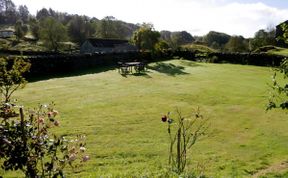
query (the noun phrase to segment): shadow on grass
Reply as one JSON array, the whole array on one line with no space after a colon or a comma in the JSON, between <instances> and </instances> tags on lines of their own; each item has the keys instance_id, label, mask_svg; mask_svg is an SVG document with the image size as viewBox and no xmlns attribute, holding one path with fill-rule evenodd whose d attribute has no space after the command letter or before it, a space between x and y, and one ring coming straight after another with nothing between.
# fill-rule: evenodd
<instances>
[{"instance_id":1,"label":"shadow on grass","mask_svg":"<svg viewBox=\"0 0 288 178\"><path fill-rule=\"evenodd\" d=\"M148 73L150 72L146 70L146 71L138 73L131 73L125 74L121 74L121 76L127 78L129 76L137 76L147 78L152 78Z\"/></svg>"},{"instance_id":2,"label":"shadow on grass","mask_svg":"<svg viewBox=\"0 0 288 178\"><path fill-rule=\"evenodd\" d=\"M51 74L36 76L29 76L29 73L28 76L26 77L28 81L29 82L35 82L45 80L56 78L72 77L77 76L85 75L90 74L100 73L105 72L111 70L115 70L116 68L115 66L111 66L109 67L97 67L89 69L85 69L76 71L73 72L73 71L65 73Z\"/></svg>"},{"instance_id":3,"label":"shadow on grass","mask_svg":"<svg viewBox=\"0 0 288 178\"><path fill-rule=\"evenodd\" d=\"M172 76L188 74L189 73L184 72L185 67L181 66L177 66L173 64L169 63L158 62L157 64L156 62L156 65L146 67L149 69L154 70L158 72L166 74L170 76Z\"/></svg>"},{"instance_id":4,"label":"shadow on grass","mask_svg":"<svg viewBox=\"0 0 288 178\"><path fill-rule=\"evenodd\" d=\"M184 60L180 61L181 64L186 66L193 67L201 67L199 66L203 67L204 66L200 64L193 61L185 61Z\"/></svg>"}]
</instances>

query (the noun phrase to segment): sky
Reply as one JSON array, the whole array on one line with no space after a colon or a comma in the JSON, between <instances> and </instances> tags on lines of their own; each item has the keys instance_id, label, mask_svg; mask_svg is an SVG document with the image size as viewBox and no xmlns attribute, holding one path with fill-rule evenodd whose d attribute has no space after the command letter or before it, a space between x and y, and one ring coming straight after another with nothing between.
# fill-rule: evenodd
<instances>
[{"instance_id":1,"label":"sky","mask_svg":"<svg viewBox=\"0 0 288 178\"><path fill-rule=\"evenodd\" d=\"M241 35L247 38L254 36L255 32L261 29L270 29L282 22L288 20L288 0L79 0L12 0L17 6L26 4L31 14L35 15L37 11L43 8L51 8L56 11L65 12L72 14L86 15L91 17L95 17L101 19L106 16L113 16L117 19L132 23L152 23L156 30L183 31L187 31L194 36L204 35L211 31L223 32L232 35Z\"/></svg>"}]
</instances>

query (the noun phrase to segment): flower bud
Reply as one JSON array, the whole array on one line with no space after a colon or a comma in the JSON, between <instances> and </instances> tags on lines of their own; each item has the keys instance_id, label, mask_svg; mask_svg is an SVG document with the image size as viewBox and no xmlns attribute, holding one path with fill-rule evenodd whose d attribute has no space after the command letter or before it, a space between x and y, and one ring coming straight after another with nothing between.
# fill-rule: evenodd
<instances>
[{"instance_id":1,"label":"flower bud","mask_svg":"<svg viewBox=\"0 0 288 178\"><path fill-rule=\"evenodd\" d=\"M167 116L165 115L163 116L162 116L161 120L162 118L162 122L166 122L167 120Z\"/></svg>"},{"instance_id":2,"label":"flower bud","mask_svg":"<svg viewBox=\"0 0 288 178\"><path fill-rule=\"evenodd\" d=\"M76 154L72 153L69 157L69 161L72 161L76 160L77 156L76 158Z\"/></svg>"},{"instance_id":3,"label":"flower bud","mask_svg":"<svg viewBox=\"0 0 288 178\"><path fill-rule=\"evenodd\" d=\"M51 118L53 114L52 112L48 112L47 114L49 118Z\"/></svg>"},{"instance_id":4,"label":"flower bud","mask_svg":"<svg viewBox=\"0 0 288 178\"><path fill-rule=\"evenodd\" d=\"M59 126L60 124L60 122L56 120L55 119L54 124L55 126Z\"/></svg>"},{"instance_id":5,"label":"flower bud","mask_svg":"<svg viewBox=\"0 0 288 178\"><path fill-rule=\"evenodd\" d=\"M58 115L58 111L54 110L52 112L53 117L56 117Z\"/></svg>"},{"instance_id":6,"label":"flower bud","mask_svg":"<svg viewBox=\"0 0 288 178\"><path fill-rule=\"evenodd\" d=\"M87 155L82 157L82 161L85 162L89 160L91 158Z\"/></svg>"}]
</instances>

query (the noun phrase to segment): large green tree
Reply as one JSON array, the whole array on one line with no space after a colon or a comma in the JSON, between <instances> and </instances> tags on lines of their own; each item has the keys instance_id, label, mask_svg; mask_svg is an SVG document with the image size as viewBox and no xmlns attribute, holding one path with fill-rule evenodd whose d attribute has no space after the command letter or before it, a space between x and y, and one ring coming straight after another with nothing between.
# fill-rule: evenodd
<instances>
[{"instance_id":1,"label":"large green tree","mask_svg":"<svg viewBox=\"0 0 288 178\"><path fill-rule=\"evenodd\" d=\"M226 44L225 46L225 50L229 52L244 52L249 51L249 46L247 41L244 37L240 36L232 36Z\"/></svg>"},{"instance_id":2,"label":"large green tree","mask_svg":"<svg viewBox=\"0 0 288 178\"><path fill-rule=\"evenodd\" d=\"M25 23L27 23L29 19L30 13L27 6L25 5L20 5L18 8L20 19Z\"/></svg>"},{"instance_id":3,"label":"large green tree","mask_svg":"<svg viewBox=\"0 0 288 178\"><path fill-rule=\"evenodd\" d=\"M144 50L152 50L152 52L155 48L155 44L157 44L159 40L160 36L160 34L159 32L154 30L154 28L152 24L148 24L144 23L145 24L142 24L140 28L134 32L134 33L131 40L133 44L134 44L139 48L137 49Z\"/></svg>"},{"instance_id":4,"label":"large green tree","mask_svg":"<svg viewBox=\"0 0 288 178\"><path fill-rule=\"evenodd\" d=\"M40 26L39 22L36 18L33 18L29 19L29 22L30 30L34 38L37 40L40 38Z\"/></svg>"},{"instance_id":5,"label":"large green tree","mask_svg":"<svg viewBox=\"0 0 288 178\"><path fill-rule=\"evenodd\" d=\"M100 38L106 38L114 39L118 38L117 33L117 29L115 25L116 19L115 17L111 16L107 16L102 19L101 19L100 23L98 23L97 31L96 36Z\"/></svg>"},{"instance_id":6,"label":"large green tree","mask_svg":"<svg viewBox=\"0 0 288 178\"><path fill-rule=\"evenodd\" d=\"M92 37L96 30L95 28L96 24L91 21L86 17L85 16L81 16L75 15L77 16L73 16L68 25L68 33L72 40L75 42L80 44L84 42L88 37Z\"/></svg>"},{"instance_id":7,"label":"large green tree","mask_svg":"<svg viewBox=\"0 0 288 178\"><path fill-rule=\"evenodd\" d=\"M53 18L51 17L47 17L40 22L40 39L43 40L47 48L51 50L58 51L60 46L60 42L63 42L67 40L67 31L64 25Z\"/></svg>"},{"instance_id":8,"label":"large green tree","mask_svg":"<svg viewBox=\"0 0 288 178\"><path fill-rule=\"evenodd\" d=\"M262 29L256 32L254 37L250 42L250 44L251 50L255 50L260 47L270 45L275 45L276 43L275 33L275 29L266 30Z\"/></svg>"},{"instance_id":9,"label":"large green tree","mask_svg":"<svg viewBox=\"0 0 288 178\"><path fill-rule=\"evenodd\" d=\"M6 103L10 102L11 97L12 95L17 89L22 88L25 86L26 82L25 77L24 79L23 74L27 72L29 69L31 65L27 62L22 59L18 58L19 59L4 58L0 58L0 87L1 101L5 102Z\"/></svg>"},{"instance_id":10,"label":"large green tree","mask_svg":"<svg viewBox=\"0 0 288 178\"><path fill-rule=\"evenodd\" d=\"M189 33L185 31L172 32L168 31L162 31L160 32L161 36L161 39L167 42L168 43L170 48L174 50L178 49L182 45L188 44L194 42L195 40L190 33Z\"/></svg>"},{"instance_id":11,"label":"large green tree","mask_svg":"<svg viewBox=\"0 0 288 178\"><path fill-rule=\"evenodd\" d=\"M16 6L12 0L0 0L0 23L3 24L14 24L16 21L18 17L17 12Z\"/></svg>"},{"instance_id":12,"label":"large green tree","mask_svg":"<svg viewBox=\"0 0 288 178\"><path fill-rule=\"evenodd\" d=\"M208 45L209 46L215 49L223 49L227 42L230 40L231 36L224 33L214 32L216 31L210 31L204 38L204 40Z\"/></svg>"},{"instance_id":13,"label":"large green tree","mask_svg":"<svg viewBox=\"0 0 288 178\"><path fill-rule=\"evenodd\" d=\"M24 37L27 33L28 32L28 28L27 25L24 24L22 20L18 20L15 24L14 28L15 30L15 34L18 41Z\"/></svg>"}]
</instances>

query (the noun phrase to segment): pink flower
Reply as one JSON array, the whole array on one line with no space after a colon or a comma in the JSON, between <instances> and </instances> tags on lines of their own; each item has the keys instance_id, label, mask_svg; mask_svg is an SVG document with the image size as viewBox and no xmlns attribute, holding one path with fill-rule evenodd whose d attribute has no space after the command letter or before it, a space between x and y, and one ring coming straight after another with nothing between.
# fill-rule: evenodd
<instances>
[{"instance_id":1,"label":"pink flower","mask_svg":"<svg viewBox=\"0 0 288 178\"><path fill-rule=\"evenodd\" d=\"M49 118L51 118L53 114L52 112L48 112L47 114Z\"/></svg>"},{"instance_id":2,"label":"pink flower","mask_svg":"<svg viewBox=\"0 0 288 178\"><path fill-rule=\"evenodd\" d=\"M85 162L89 160L91 158L87 155L86 155L82 157L82 161Z\"/></svg>"},{"instance_id":3,"label":"pink flower","mask_svg":"<svg viewBox=\"0 0 288 178\"><path fill-rule=\"evenodd\" d=\"M84 147L80 147L80 151L83 152L85 152L86 148Z\"/></svg>"},{"instance_id":4,"label":"pink flower","mask_svg":"<svg viewBox=\"0 0 288 178\"><path fill-rule=\"evenodd\" d=\"M69 157L69 161L72 161L76 160L77 157L76 154L72 153Z\"/></svg>"}]
</instances>

